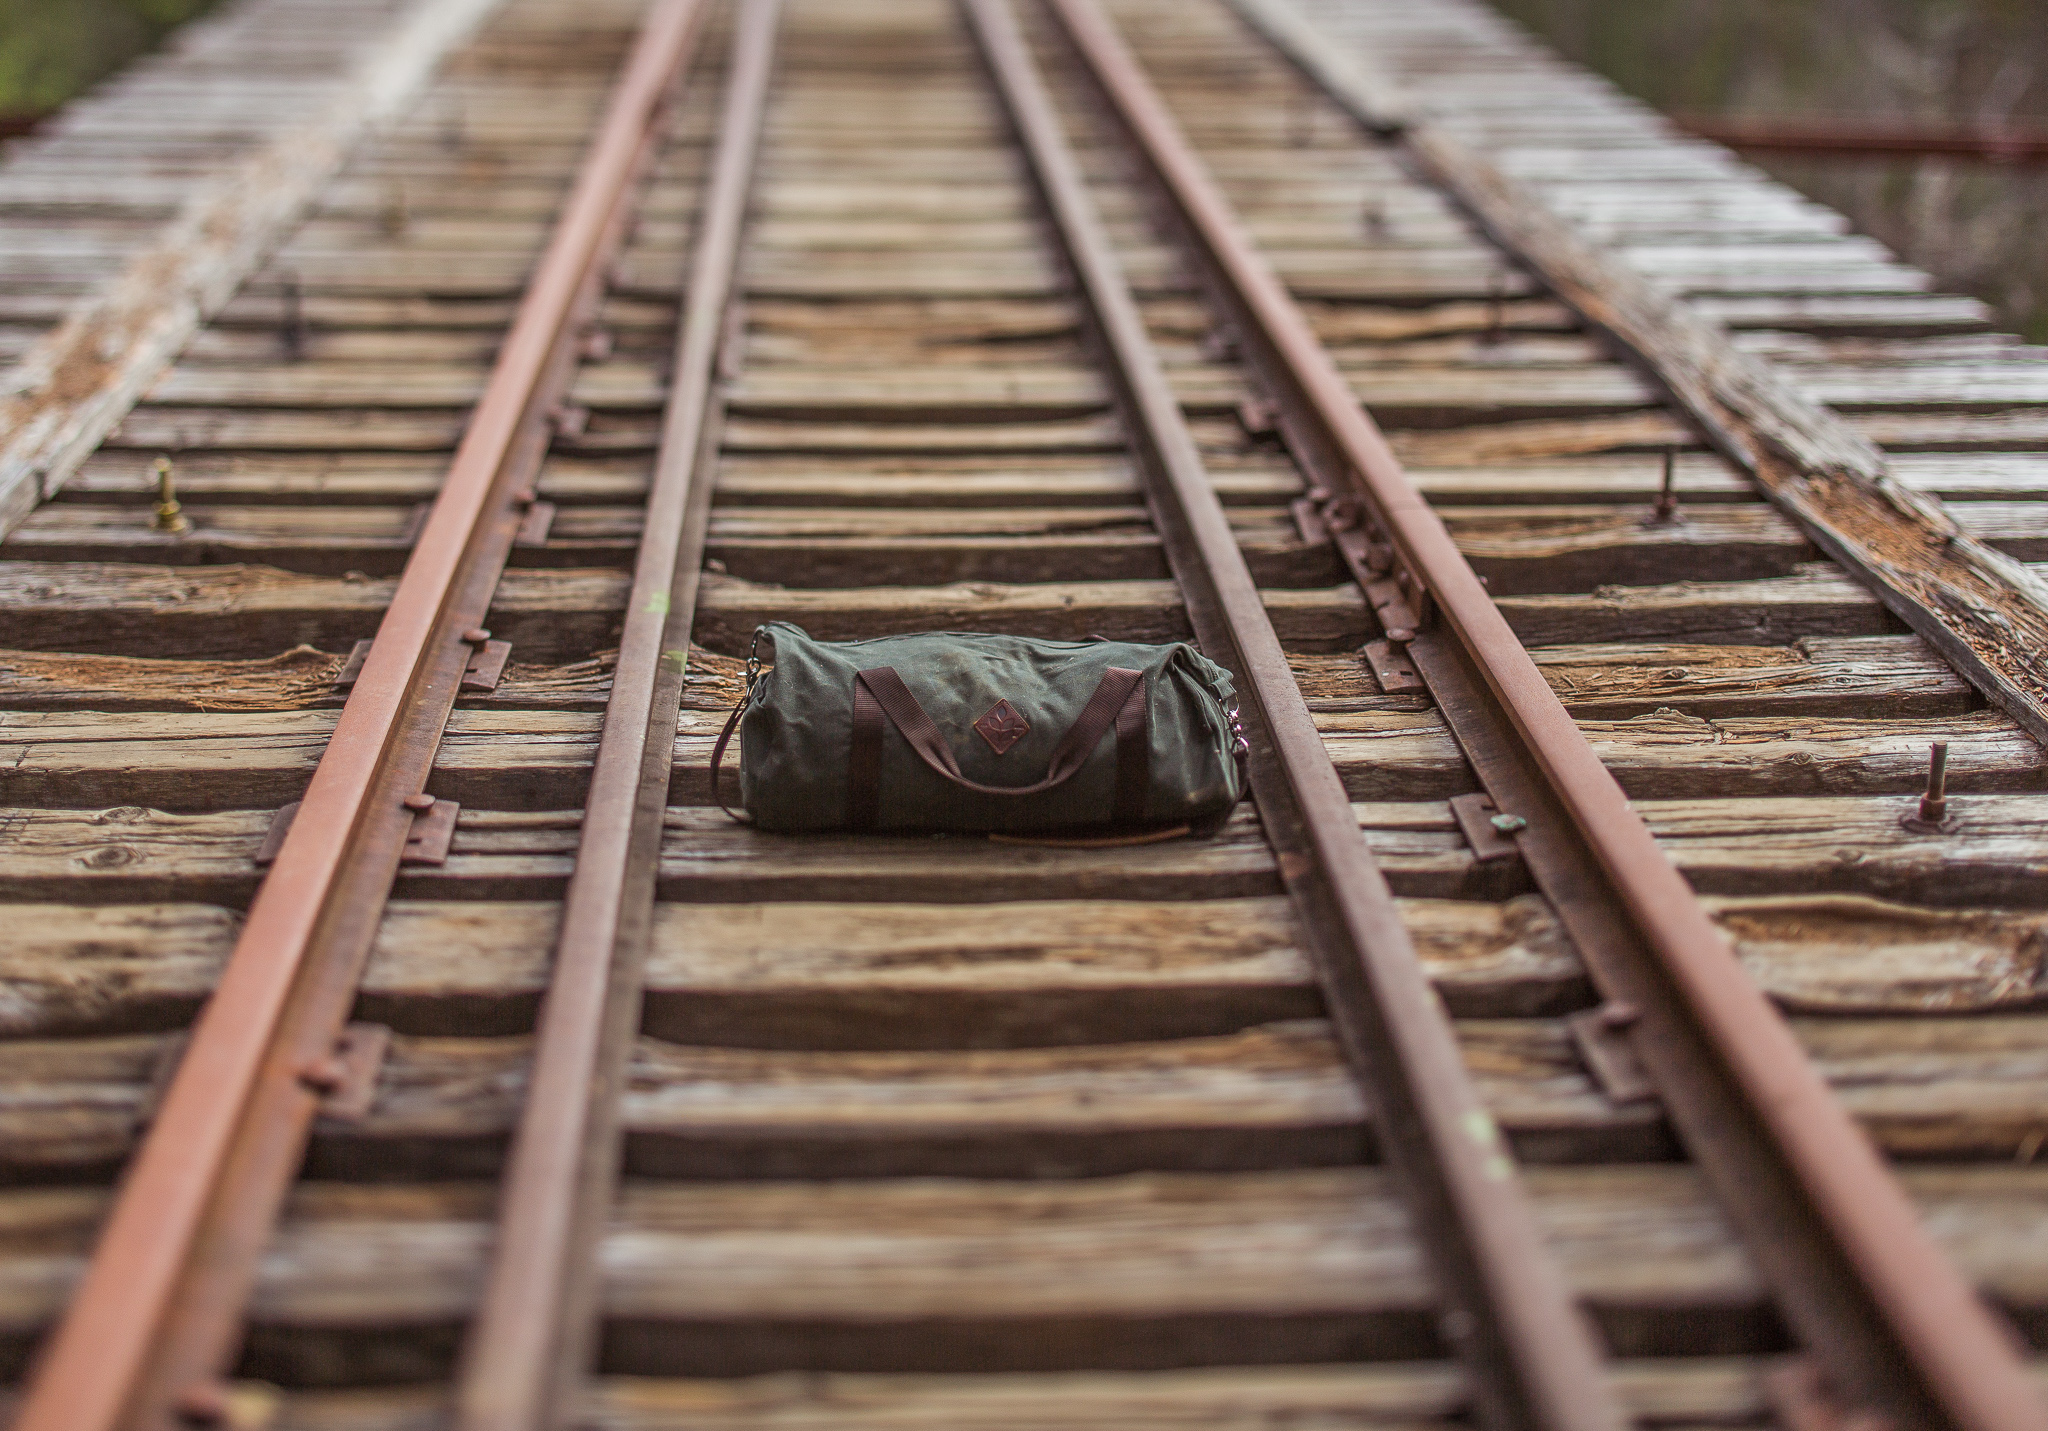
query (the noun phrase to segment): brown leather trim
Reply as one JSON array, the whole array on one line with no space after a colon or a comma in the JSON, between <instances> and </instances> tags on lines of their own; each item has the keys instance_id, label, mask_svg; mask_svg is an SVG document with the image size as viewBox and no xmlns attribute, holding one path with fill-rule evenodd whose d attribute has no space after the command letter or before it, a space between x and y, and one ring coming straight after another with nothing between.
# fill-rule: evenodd
<instances>
[{"instance_id":1,"label":"brown leather trim","mask_svg":"<svg viewBox=\"0 0 2048 1431\"><path fill-rule=\"evenodd\" d=\"M748 698L743 697L730 713L714 746L711 762L710 779L712 795L719 808L731 818L746 823L752 823L751 818L727 805L722 793L722 764L727 747L749 703Z\"/></svg>"},{"instance_id":2,"label":"brown leather trim","mask_svg":"<svg viewBox=\"0 0 2048 1431\"><path fill-rule=\"evenodd\" d=\"M872 830L878 821L880 790L880 769L885 727L884 709L861 674L854 682L851 736L847 777L846 815L848 827L859 830Z\"/></svg>"},{"instance_id":3,"label":"brown leather trim","mask_svg":"<svg viewBox=\"0 0 2048 1431\"><path fill-rule=\"evenodd\" d=\"M1124 668L1108 668L1083 710L1052 753L1045 777L1029 785L1014 787L988 786L965 778L945 738L892 667L876 667L858 672L855 685L856 723L858 727L861 695L865 689L927 766L956 786L986 794L1017 796L1040 793L1064 783L1078 773L1134 693L1144 688L1143 672ZM1125 743L1120 734L1118 748L1120 796L1123 790Z\"/></svg>"},{"instance_id":4,"label":"brown leather trim","mask_svg":"<svg viewBox=\"0 0 2048 1431\"><path fill-rule=\"evenodd\" d=\"M1118 709L1115 718L1117 748L1113 819L1120 824L1138 824L1144 821L1150 783L1149 695L1147 683L1141 676Z\"/></svg>"}]
</instances>

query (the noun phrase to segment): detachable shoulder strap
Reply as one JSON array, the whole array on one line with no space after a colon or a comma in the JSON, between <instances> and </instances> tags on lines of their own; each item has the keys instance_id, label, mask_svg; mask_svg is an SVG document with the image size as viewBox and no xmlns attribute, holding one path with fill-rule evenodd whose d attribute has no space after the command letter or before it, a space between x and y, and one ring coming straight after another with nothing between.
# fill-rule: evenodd
<instances>
[{"instance_id":1,"label":"detachable shoulder strap","mask_svg":"<svg viewBox=\"0 0 2048 1431\"><path fill-rule=\"evenodd\" d=\"M1150 780L1149 704L1143 671L1109 667L1082 711L1053 751L1042 779L1016 787L986 785L965 777L945 738L892 666L859 671L854 682L852 735L848 771L848 825L872 829L879 815L880 761L886 722L893 725L928 768L958 787L983 794L1013 797L1040 793L1065 783L1081 770L1102 738L1114 727L1117 739L1113 818L1122 824L1142 821Z\"/></svg>"},{"instance_id":2,"label":"detachable shoulder strap","mask_svg":"<svg viewBox=\"0 0 2048 1431\"><path fill-rule=\"evenodd\" d=\"M729 743L750 701L751 692L737 703L727 719L715 743L711 761L710 775L711 791L714 801L730 818L745 823L753 823L750 817L728 806L722 794L721 781L723 758Z\"/></svg>"}]
</instances>

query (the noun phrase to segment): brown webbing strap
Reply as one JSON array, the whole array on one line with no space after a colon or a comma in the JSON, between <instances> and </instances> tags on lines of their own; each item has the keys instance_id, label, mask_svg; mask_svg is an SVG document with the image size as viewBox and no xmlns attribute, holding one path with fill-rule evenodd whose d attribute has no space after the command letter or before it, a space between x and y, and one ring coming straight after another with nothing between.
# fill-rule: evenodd
<instances>
[{"instance_id":1,"label":"brown webbing strap","mask_svg":"<svg viewBox=\"0 0 2048 1431\"><path fill-rule=\"evenodd\" d=\"M856 677L853 694L852 732L848 766L846 815L848 825L855 829L873 829L878 819L880 788L880 765L886 721L883 708L863 681Z\"/></svg>"},{"instance_id":2,"label":"brown webbing strap","mask_svg":"<svg viewBox=\"0 0 2048 1431\"><path fill-rule=\"evenodd\" d=\"M849 756L849 824L872 828L878 810L882 719L892 722L924 763L951 783L979 793L1009 796L1034 794L1056 787L1076 775L1113 725L1117 732L1117 781L1113 817L1121 822L1141 818L1149 779L1149 720L1143 672L1111 667L1051 755L1045 777L1031 784L1015 787L985 785L965 778L945 738L892 667L877 667L857 673L854 692L854 737Z\"/></svg>"},{"instance_id":3,"label":"brown webbing strap","mask_svg":"<svg viewBox=\"0 0 2048 1431\"><path fill-rule=\"evenodd\" d=\"M1150 783L1149 702L1142 679L1118 708L1115 723L1117 745L1113 819L1119 824L1137 824L1144 819Z\"/></svg>"},{"instance_id":4,"label":"brown webbing strap","mask_svg":"<svg viewBox=\"0 0 2048 1431\"><path fill-rule=\"evenodd\" d=\"M729 715L715 743L711 763L710 780L712 797L721 810L731 818L742 822L751 823L750 817L729 807L722 794L721 776L723 758L731 738L748 704L748 698L742 698Z\"/></svg>"}]
</instances>

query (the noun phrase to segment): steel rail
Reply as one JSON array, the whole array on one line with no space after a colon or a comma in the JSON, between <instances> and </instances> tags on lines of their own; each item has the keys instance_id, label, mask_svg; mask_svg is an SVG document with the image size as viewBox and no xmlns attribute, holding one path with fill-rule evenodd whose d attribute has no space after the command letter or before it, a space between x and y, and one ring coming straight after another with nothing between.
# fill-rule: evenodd
<instances>
[{"instance_id":1,"label":"steel rail","mask_svg":"<svg viewBox=\"0 0 2048 1431\"><path fill-rule=\"evenodd\" d=\"M1444 715L1502 812L1535 817L1520 844L1533 874L1558 907L1619 1021L1636 1019L1625 1035L1796 1330L1821 1356L1837 1393L1913 1424L1942 1419L1976 1431L2039 1431L2048 1421L2014 1339L1935 1245L1879 1153L1841 1105L1572 721L1224 198L1096 0L1045 0L1162 189L1261 374L1277 388L1290 440L1336 490L1326 493L1340 548L1386 616L1400 610L1418 665L1433 664ZM1423 631L1433 606L1452 636L1447 642Z\"/></svg>"},{"instance_id":2,"label":"steel rail","mask_svg":"<svg viewBox=\"0 0 2048 1431\"><path fill-rule=\"evenodd\" d=\"M432 758L511 540L548 438L547 405L574 372L577 319L593 312L605 265L625 233L627 192L650 156L649 141L700 27L704 0L658 0L637 39L606 113L326 750L117 1198L86 1273L39 1360L14 1431L110 1431L216 1419L186 1377L217 1375L231 1355L247 1290L317 1107L318 1090L398 862Z\"/></svg>"},{"instance_id":3,"label":"steel rail","mask_svg":"<svg viewBox=\"0 0 2048 1431\"><path fill-rule=\"evenodd\" d=\"M454 1419L458 1431L535 1431L568 1422L586 1365L596 1317L595 1251L616 1185L620 1146L618 1103L638 1023L666 803L711 500L720 405L715 388L772 67L781 0L741 0L715 154L700 211L661 437L620 645L519 1124L509 1156L486 1290L465 1346Z\"/></svg>"},{"instance_id":4,"label":"steel rail","mask_svg":"<svg viewBox=\"0 0 2048 1431\"><path fill-rule=\"evenodd\" d=\"M1389 887L1364 841L1355 813L1305 704L1008 1L960 0L1026 153L1139 454L1150 505L1202 647L1238 672L1251 708L1253 793L1285 881L1302 914L1334 1023L1374 1113L1374 1133L1404 1189L1447 1307L1440 1328L1464 1361L1478 1418L1489 1427L1618 1428L1627 1423L1606 1376L1597 1339L1546 1248L1505 1144L1470 1080L1448 1019L1424 973Z\"/></svg>"}]
</instances>

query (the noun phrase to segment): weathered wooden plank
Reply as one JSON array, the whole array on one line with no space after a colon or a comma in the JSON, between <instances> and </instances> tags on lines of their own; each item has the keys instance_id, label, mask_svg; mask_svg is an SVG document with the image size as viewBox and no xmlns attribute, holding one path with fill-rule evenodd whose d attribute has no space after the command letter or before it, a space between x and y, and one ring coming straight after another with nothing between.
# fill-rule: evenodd
<instances>
[{"instance_id":1,"label":"weathered wooden plank","mask_svg":"<svg viewBox=\"0 0 2048 1431\"><path fill-rule=\"evenodd\" d=\"M19 649L124 654L174 649L193 657L262 658L300 644L345 651L354 641L371 637L396 585L392 579L306 576L258 566L170 567L18 562L0 562L0 644ZM490 617L491 629L531 660L584 660L612 645L627 586L624 574L612 571L512 570L500 582Z\"/></svg>"},{"instance_id":2,"label":"weathered wooden plank","mask_svg":"<svg viewBox=\"0 0 2048 1431\"><path fill-rule=\"evenodd\" d=\"M332 453L193 452L181 454L174 467L180 499L251 505L392 505L410 507L436 496L447 467L444 459L424 454L340 452ZM639 455L583 457L557 454L543 464L538 485L539 496L560 506L634 503L644 497L650 460ZM154 488L153 458L131 450L104 450L87 461L55 503L135 503Z\"/></svg>"},{"instance_id":3,"label":"weathered wooden plank","mask_svg":"<svg viewBox=\"0 0 2048 1431\"><path fill-rule=\"evenodd\" d=\"M1892 720L1831 716L1697 716L1661 708L1620 721L1580 717L1579 728L1631 799L1675 799L1712 795L1759 800L1811 795L1915 794L1925 786L1929 741L1950 743L1949 788L1974 793L2048 790L2048 757L2002 713L1983 711L1924 719L1907 726ZM1411 800L1443 798L1477 789L1440 717L1433 711L1318 712L1325 747L1354 800Z\"/></svg>"},{"instance_id":4,"label":"weathered wooden plank","mask_svg":"<svg viewBox=\"0 0 2048 1431\"><path fill-rule=\"evenodd\" d=\"M0 760L12 763L0 776L0 801L16 806L146 805L173 811L276 807L298 799L326 747L337 716L331 709L286 712L123 712L0 712ZM475 808L546 810L574 807L586 786L601 719L594 712L459 710L451 715L436 756L431 784L437 794Z\"/></svg>"},{"instance_id":5,"label":"weathered wooden plank","mask_svg":"<svg viewBox=\"0 0 2048 1431\"><path fill-rule=\"evenodd\" d=\"M73 468L123 416L145 386L167 365L208 315L217 310L345 159L367 128L404 108L446 52L490 9L489 0L432 0L409 13L316 118L280 136L243 161L220 183L188 198L181 214L147 250L134 256L118 276L99 289L7 374L4 424L10 435L0 455L0 533L21 519L44 494L61 486Z\"/></svg>"},{"instance_id":6,"label":"weathered wooden plank","mask_svg":"<svg viewBox=\"0 0 2048 1431\"><path fill-rule=\"evenodd\" d=\"M768 905L664 904L657 907L642 1028L651 1037L706 1046L871 1049L1021 1047L1212 1035L1321 1012L1317 986L1283 898L959 905L807 903ZM2044 916L2039 911L1938 910L1847 895L1711 898L1707 905L1762 988L1793 1012L1895 1016L2037 1011ZM12 905L0 1034L12 1038L178 1028L189 1020L231 947L237 927L231 911L205 904L88 906ZM544 987L559 910L548 903L413 901L391 906L362 986L360 1014L414 1036L525 1033ZM1544 901L1525 895L1504 903L1406 898L1400 909L1435 987L1458 1018L1554 1015L1582 1007L1592 994L1579 963Z\"/></svg>"},{"instance_id":7,"label":"weathered wooden plank","mask_svg":"<svg viewBox=\"0 0 2048 1431\"><path fill-rule=\"evenodd\" d=\"M1618 720L1666 709L1703 717L1726 715L1880 715L1898 720L1958 715L1978 704L1972 689L1914 635L1848 637L1803 637L1788 646L1759 646L1616 643L1536 647L1530 654L1566 707L1580 717Z\"/></svg>"},{"instance_id":8,"label":"weathered wooden plank","mask_svg":"<svg viewBox=\"0 0 2048 1431\"><path fill-rule=\"evenodd\" d=\"M1915 812L1918 801L1906 798L1819 797L1775 800L1764 806L1740 800L1645 801L1637 804L1660 844L1702 893L1738 895L1843 893L1956 907L1986 905L2033 909L2048 905L2048 864L2038 840L2038 821L2048 817L2048 803L2034 795L2003 795L1955 801L1956 830L1946 835L1915 834L1901 828L1900 819Z\"/></svg>"},{"instance_id":9,"label":"weathered wooden plank","mask_svg":"<svg viewBox=\"0 0 2048 1431\"><path fill-rule=\"evenodd\" d=\"M1099 634L1109 638L1157 641L1188 639L1190 632L1177 588L1170 582L1119 582L1016 585L982 582L939 587L902 587L828 591L784 589L726 578L705 579L693 638L711 650L740 651L757 625L774 620L794 620L822 640L854 639L896 630L965 629L1067 638ZM1372 621L1355 586L1310 590L1275 590L1264 593L1267 609L1283 641L1297 650L1330 650L1356 646L1368 636Z\"/></svg>"},{"instance_id":10,"label":"weathered wooden plank","mask_svg":"<svg viewBox=\"0 0 2048 1431\"><path fill-rule=\"evenodd\" d=\"M1462 1379L1449 1363L1415 1362L1116 1373L896 1376L834 1372L741 1379L595 1378L579 1416L594 1431L646 1431L684 1422L713 1431L912 1431L967 1425L990 1431L1204 1431L1234 1417L1269 1425L1454 1425L1463 1416L1467 1393ZM1649 1424L1746 1425L1769 1417L1763 1382L1770 1358L1619 1359L1610 1368L1623 1404ZM392 1431L433 1424L442 1399L437 1389L403 1389L293 1393L282 1400L280 1431Z\"/></svg>"},{"instance_id":11,"label":"weathered wooden plank","mask_svg":"<svg viewBox=\"0 0 2048 1431\"><path fill-rule=\"evenodd\" d=\"M627 1185L604 1257L609 1362L617 1371L733 1375L799 1365L816 1370L1139 1368L1217 1361L1244 1364L1436 1355L1431 1293L1395 1193L1374 1169L1026 1182L927 1180L838 1185ZM468 1310L487 1241L488 1190L480 1186L329 1188L313 1183L296 1194L274 1255L265 1262L251 1312L273 1379L304 1380L308 1357L323 1356L329 1375L374 1348L417 1380L444 1369L450 1330ZM1760 1282L1692 1174L1681 1167L1530 1170L1535 1207L1579 1295L1621 1347L1653 1352L1732 1350L1770 1333ZM2048 1253L2037 1213L2044 1172L2012 1168L1903 1171L1937 1238L1972 1278L2029 1322L2039 1319ZM11 1193L4 1214L25 1249L0 1269L0 1322L17 1346L55 1310L104 1200L101 1193Z\"/></svg>"},{"instance_id":12,"label":"weathered wooden plank","mask_svg":"<svg viewBox=\"0 0 2048 1431\"><path fill-rule=\"evenodd\" d=\"M1140 1171L1212 1172L1373 1162L1371 1118L1324 1020L1264 1024L1217 1036L1022 1049L829 1051L700 1047L642 1038L622 1106L628 1169L645 1177L716 1178L917 1177L1101 1176ZM2012 1157L2048 1111L2048 1053L2040 1048L2038 1017L1802 1021L1795 1026L1810 1054L1878 1144L1895 1156ZM380 1071L375 1100L363 1121L319 1130L311 1154L311 1175L340 1178L404 1166L416 1176L470 1176L496 1169L523 1093L532 1048L529 1039L397 1037ZM20 1181L115 1167L129 1155L174 1034L0 1042L0 1179ZM1613 1104L1584 1069L1562 1020L1465 1020L1457 1031L1480 1094L1525 1164L1621 1162L1668 1156L1674 1145L1657 1106Z\"/></svg>"},{"instance_id":13,"label":"weathered wooden plank","mask_svg":"<svg viewBox=\"0 0 2048 1431\"><path fill-rule=\"evenodd\" d=\"M1728 582L1790 576L1819 555L1797 528L1763 505L1723 503L1698 507L1666 522L1649 521L1650 509L1618 506L1488 508L1464 505L1444 509L1443 517L1461 552L1497 597L1689 579Z\"/></svg>"},{"instance_id":14,"label":"weathered wooden plank","mask_svg":"<svg viewBox=\"0 0 2048 1431\"><path fill-rule=\"evenodd\" d=\"M55 711L270 711L339 706L344 696L332 683L348 657L302 645L273 657L235 662L85 655L67 652L0 651L0 709ZM512 662L494 692L465 692L461 702L468 708L502 707L601 710L608 698L614 652L601 652L587 661L551 666ZM728 710L737 696L739 663L693 650L686 701L694 708Z\"/></svg>"},{"instance_id":15,"label":"weathered wooden plank","mask_svg":"<svg viewBox=\"0 0 2048 1431\"><path fill-rule=\"evenodd\" d=\"M1537 149L1508 150L1491 160L1412 107L1376 76L1360 69L1282 0L1233 0L1234 5L1352 115L1369 126L1392 130L1434 181L1459 197L1498 244L1541 275L1549 289L1636 357L1712 440L1828 552L2038 739L2048 739L2048 583L1964 532L1939 503L1899 487L1873 443L1800 393L1781 373L1732 344L1722 328L1650 281L1636 264L1586 241L1526 183L1557 167ZM1698 265L1662 272L1667 285L1686 287ZM1761 291L1753 277L1732 277L1729 291ZM1816 276L1808 291L1841 291ZM1925 281L1909 269L1900 280Z\"/></svg>"},{"instance_id":16,"label":"weathered wooden plank","mask_svg":"<svg viewBox=\"0 0 2048 1431\"><path fill-rule=\"evenodd\" d=\"M970 581L1036 582L1084 572L1096 580L1162 580L1169 574L1162 548L1141 508L1063 509L1050 504L1020 509L978 507L720 508L712 514L705 555L733 576L810 587ZM407 508L246 507L184 506L191 530L173 535L154 530L151 509L66 503L46 505L0 544L0 559L201 564L242 561L315 574L397 575L412 548L413 513ZM639 510L585 505L557 512L544 543L512 553L520 567L629 566L641 535ZM1241 509L1235 524L1255 577L1265 584L1294 587L1328 585L1343 578L1342 567L1327 544L1304 544L1285 511Z\"/></svg>"},{"instance_id":17,"label":"weathered wooden plank","mask_svg":"<svg viewBox=\"0 0 2048 1431\"><path fill-rule=\"evenodd\" d=\"M727 422L722 431L722 446L728 453L845 455L894 454L923 456L983 454L1004 459L1015 454L1125 454L1129 448L1119 424L1109 416L1036 422L935 424L834 422L821 423L738 417ZM1227 439L1231 448L1243 447L1241 438Z\"/></svg>"},{"instance_id":18,"label":"weathered wooden plank","mask_svg":"<svg viewBox=\"0 0 2048 1431\"><path fill-rule=\"evenodd\" d=\"M970 839L777 837L734 826L714 811L671 810L660 879L663 898L710 903L775 899L977 903L1001 899L1243 897L1277 893L1277 875L1247 814L1212 839L1105 853L996 846ZM2048 862L2038 838L2048 801L2032 794L1958 798L1961 823L1951 836L1915 835L1898 823L1915 803L1906 797L1643 801L1639 807L1680 869L1705 893L1743 896L1840 893L1959 906L2048 907ZM15 900L74 900L83 905L148 901L241 902L255 886L254 855L270 822L266 811L186 815L119 807L103 811L0 809L0 896ZM557 894L574 844L574 814L477 811L463 816L449 865L402 870L398 895L407 898L529 899ZM1517 864L1475 865L1444 804L1358 804L1367 842L1399 895L1503 900L1529 891L1525 874Z\"/></svg>"},{"instance_id":19,"label":"weathered wooden plank","mask_svg":"<svg viewBox=\"0 0 2048 1431\"><path fill-rule=\"evenodd\" d=\"M1808 638L1870 636L1897 633L1901 627L1864 588L1838 573L1831 564L1813 563L1788 576L1747 582L1685 582L1655 586L1603 586L1586 595L1539 594L1503 596L1498 604L1518 636L1531 647L1595 642L1660 640L1700 644L1781 645Z\"/></svg>"},{"instance_id":20,"label":"weathered wooden plank","mask_svg":"<svg viewBox=\"0 0 2048 1431\"><path fill-rule=\"evenodd\" d=\"M1358 1163L1367 1154L1367 1115L1324 1023L1314 1020L1257 1027L1218 1037L1017 1050L829 1052L700 1048L643 1039L633 1057L623 1108L628 1170L652 1176L774 1178L932 1176L1092 1176L1148 1170L1209 1171ZM494 1172L525 1087L531 1048L528 1038L397 1038L381 1069L375 1103L363 1122L315 1135L311 1175L342 1178L396 1165L430 1177ZM115 1167L131 1151L155 1073L175 1035L0 1043L0 1176L13 1181ZM1641 1151L1658 1139L1656 1110L1613 1110L1584 1084L1561 1024L1528 1022L1471 1028L1495 1081L1485 1092L1510 1127L1528 1127L1551 1158L1573 1141L1589 1152Z\"/></svg>"},{"instance_id":21,"label":"weathered wooden plank","mask_svg":"<svg viewBox=\"0 0 2048 1431\"><path fill-rule=\"evenodd\" d=\"M727 454L720 463L714 501L721 506L911 507L1132 506L1143 500L1136 473L1124 455L1089 457L1011 455L999 459L926 457L800 458ZM1210 465L1210 479L1227 506L1284 505L1301 492L1300 474L1274 454L1248 456Z\"/></svg>"},{"instance_id":22,"label":"weathered wooden plank","mask_svg":"<svg viewBox=\"0 0 2048 1431\"><path fill-rule=\"evenodd\" d=\"M1990 311L1977 299L1945 295L1844 296L1829 294L1806 295L1730 296L1703 294L1693 296L1692 303L1703 318L1724 324L1732 330L1769 328L1821 333L1876 335L1978 332L1991 325Z\"/></svg>"},{"instance_id":23,"label":"weathered wooden plank","mask_svg":"<svg viewBox=\"0 0 2048 1431\"><path fill-rule=\"evenodd\" d=\"M658 886L662 898L709 903L770 900L960 903L1076 898L1155 899L1246 897L1278 893L1277 872L1251 813L1241 810L1216 837L1108 852L998 846L977 838L777 836L736 825L722 814L695 808L671 809ZM259 872L252 862L272 819L269 810L179 814L128 806L96 811L0 808L0 898L94 903L193 900L239 905L251 894ZM469 812L460 819L448 864L402 868L396 890L400 898L527 899L559 897L575 844L576 812ZM1517 865L1475 866L1444 805L1360 807L1369 843L1398 893L1409 896L1505 899L1527 892L1527 879Z\"/></svg>"},{"instance_id":24,"label":"weathered wooden plank","mask_svg":"<svg viewBox=\"0 0 2048 1431\"><path fill-rule=\"evenodd\" d=\"M1607 502L1649 504L1661 487L1662 454L1622 453L1468 466L1437 466L1410 469L1417 486L1437 505L1562 505ZM1901 484L1958 503L2041 501L2048 496L2048 463L2038 453L1901 455L1894 457L1894 470ZM1675 487L1682 506L1753 501L1753 490L1716 455L1682 452L1675 458ZM1967 519L1968 507L1955 509Z\"/></svg>"},{"instance_id":25,"label":"weathered wooden plank","mask_svg":"<svg viewBox=\"0 0 2048 1431\"><path fill-rule=\"evenodd\" d=\"M651 1037L706 1046L842 1048L1015 1047L1209 1035L1321 1012L1317 987L1283 898L1193 899L1176 903L1050 901L972 905L800 904L758 905L664 904L657 907L642 1026ZM230 911L200 904L90 908L13 905L0 1033L9 1037L176 1028L189 1019L231 946L236 926ZM363 984L362 1015L415 1035L525 1033L544 985L559 910L548 903L398 901L389 910ZM1468 1017L1561 1012L1580 1006L1589 993L1575 958L1543 901L1529 895L1505 902L1405 900L1402 912L1436 985L1454 1012ZM1823 997L1827 971L1796 970L1808 998ZM1796 940L1778 938L1779 960L1794 960ZM1986 947L2006 926L1986 925Z\"/></svg>"}]
</instances>

